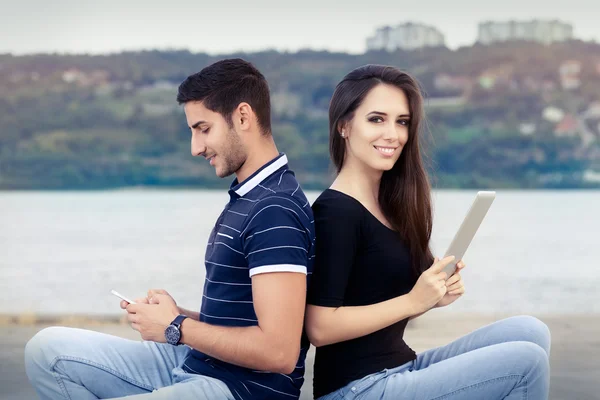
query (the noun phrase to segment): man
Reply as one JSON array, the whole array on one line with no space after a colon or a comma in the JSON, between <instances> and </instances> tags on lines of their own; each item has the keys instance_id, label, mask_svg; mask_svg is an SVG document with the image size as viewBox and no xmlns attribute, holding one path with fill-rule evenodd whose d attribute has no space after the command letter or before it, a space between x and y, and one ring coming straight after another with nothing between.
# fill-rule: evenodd
<instances>
[{"instance_id":1,"label":"man","mask_svg":"<svg viewBox=\"0 0 600 400\"><path fill-rule=\"evenodd\" d=\"M177 306L173 298L164 290L149 290L147 298L136 299L134 304L121 301L132 327L139 331L144 342L136 342L95 332L57 327L42 330L27 344L25 352L27 374L42 399L89 399L131 396L142 399L291 399L299 397L304 371L304 361L309 344L303 332L307 278L312 271L315 238L311 208L292 172L288 169L286 155L278 153L271 133L269 88L264 77L252 64L240 59L230 59L218 62L189 77L180 85L177 101L184 106L187 122L191 130L191 155L205 157L215 169L218 177L236 176L229 191L230 200L218 219L208 240L205 259L206 275L200 312L187 311Z\"/></svg>"}]
</instances>

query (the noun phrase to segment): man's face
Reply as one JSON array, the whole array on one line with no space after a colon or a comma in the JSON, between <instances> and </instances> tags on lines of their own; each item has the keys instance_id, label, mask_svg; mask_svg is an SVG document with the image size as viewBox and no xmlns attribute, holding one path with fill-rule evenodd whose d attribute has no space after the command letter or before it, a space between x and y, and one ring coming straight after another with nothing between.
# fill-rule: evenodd
<instances>
[{"instance_id":1,"label":"man's face","mask_svg":"<svg viewBox=\"0 0 600 400\"><path fill-rule=\"evenodd\" d=\"M238 171L247 159L247 151L238 133L228 123L222 115L208 109L200 102L187 102L184 107L187 123L191 130L191 152L193 156L202 156L206 158L215 169L216 175L221 178L226 177Z\"/></svg>"}]
</instances>

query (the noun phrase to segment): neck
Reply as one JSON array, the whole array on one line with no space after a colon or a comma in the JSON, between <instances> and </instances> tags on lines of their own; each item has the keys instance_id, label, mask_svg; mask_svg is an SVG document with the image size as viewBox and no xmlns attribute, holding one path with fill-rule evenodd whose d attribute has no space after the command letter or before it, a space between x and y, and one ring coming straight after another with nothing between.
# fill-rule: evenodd
<instances>
[{"instance_id":1,"label":"neck","mask_svg":"<svg viewBox=\"0 0 600 400\"><path fill-rule=\"evenodd\" d=\"M379 190L381 180L383 172L371 169L363 163L355 162L347 159L331 187L334 189L342 189L343 192L347 192L357 199L372 202L376 205L378 204Z\"/></svg>"},{"instance_id":2,"label":"neck","mask_svg":"<svg viewBox=\"0 0 600 400\"><path fill-rule=\"evenodd\" d=\"M241 183L267 163L277 157L279 153L275 144L272 135L262 136L261 138L251 145L247 146L248 157L240 169L235 173L238 181Z\"/></svg>"}]
</instances>

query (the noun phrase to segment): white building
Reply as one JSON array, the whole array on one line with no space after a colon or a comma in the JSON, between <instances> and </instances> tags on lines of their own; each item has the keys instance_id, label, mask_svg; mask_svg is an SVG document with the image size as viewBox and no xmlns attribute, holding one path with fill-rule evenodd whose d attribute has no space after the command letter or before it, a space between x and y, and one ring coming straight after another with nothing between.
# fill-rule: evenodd
<instances>
[{"instance_id":1,"label":"white building","mask_svg":"<svg viewBox=\"0 0 600 400\"><path fill-rule=\"evenodd\" d=\"M388 26L377 29L374 35L366 40L367 50L384 50L392 52L398 49L411 50L427 47L436 47L445 45L445 40L444 36L440 31L433 27L421 24L410 23L406 23L395 27Z\"/></svg>"},{"instance_id":2,"label":"white building","mask_svg":"<svg viewBox=\"0 0 600 400\"><path fill-rule=\"evenodd\" d=\"M556 42L563 42L573 38L573 25L554 20L533 20L530 21L483 22L479 24L478 35L478 42L482 44L488 44L516 40L525 40L548 44Z\"/></svg>"}]
</instances>

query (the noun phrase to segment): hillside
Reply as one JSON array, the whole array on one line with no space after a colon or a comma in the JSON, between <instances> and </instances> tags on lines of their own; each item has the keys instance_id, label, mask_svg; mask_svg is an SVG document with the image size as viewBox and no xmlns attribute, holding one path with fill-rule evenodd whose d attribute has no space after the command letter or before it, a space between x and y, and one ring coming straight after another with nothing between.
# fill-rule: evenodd
<instances>
[{"instance_id":1,"label":"hillside","mask_svg":"<svg viewBox=\"0 0 600 400\"><path fill-rule=\"evenodd\" d=\"M361 55L308 51L293 53L266 52L212 56L184 51L123 53L103 56L65 55L0 56L0 189L91 189L129 186L226 187L229 181L216 179L208 163L190 157L189 134L181 108L175 101L177 86L186 77L212 62L225 57L242 57L254 63L267 76L272 92L274 134L280 150L288 154L292 167L306 188L323 188L331 179L328 157L327 106L335 84L352 68L368 63L391 64L410 72L419 79L427 95L428 132L426 149L435 186L441 188L574 188L600 187L600 44L575 42L546 46L530 43L509 43L490 46L475 45L453 51L443 48L406 52L371 52Z\"/></svg>"}]
</instances>

